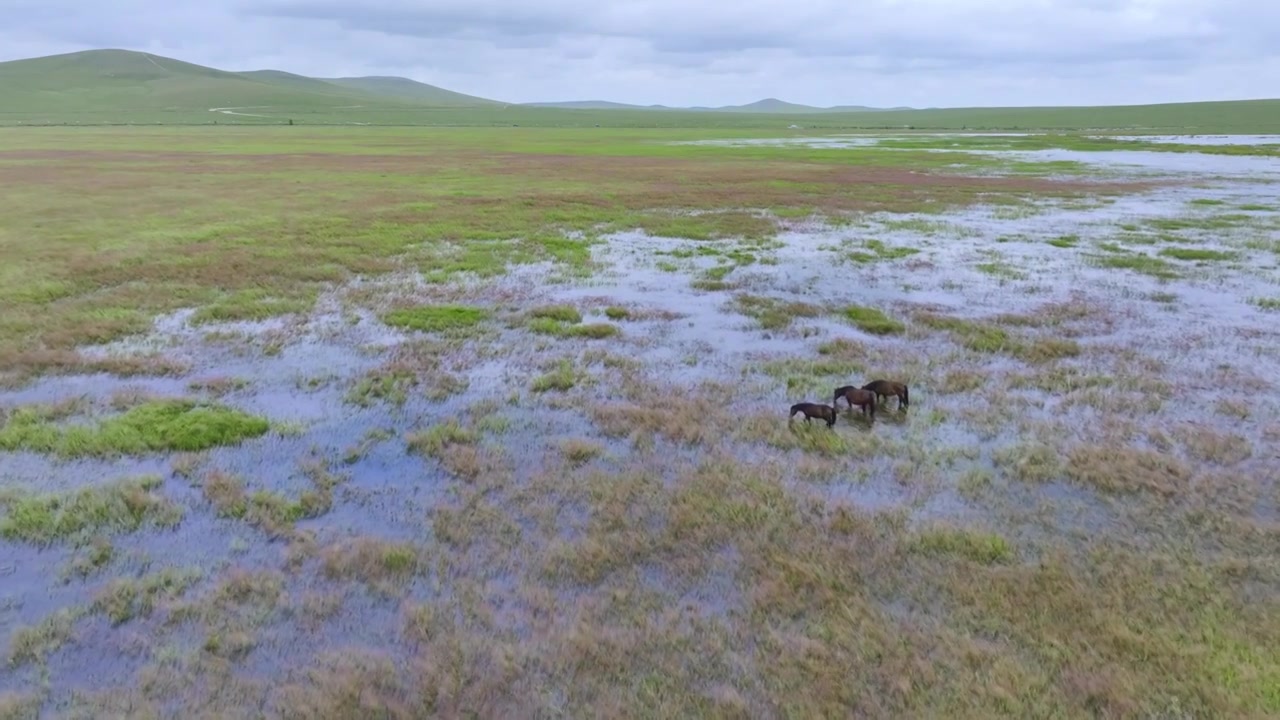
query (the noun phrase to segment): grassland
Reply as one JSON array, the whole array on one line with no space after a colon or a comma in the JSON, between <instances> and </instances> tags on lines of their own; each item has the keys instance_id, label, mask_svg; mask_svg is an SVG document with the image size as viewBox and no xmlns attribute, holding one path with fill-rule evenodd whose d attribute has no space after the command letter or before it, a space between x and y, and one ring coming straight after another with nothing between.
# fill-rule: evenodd
<instances>
[{"instance_id":1,"label":"grassland","mask_svg":"<svg viewBox=\"0 0 1280 720\"><path fill-rule=\"evenodd\" d=\"M0 716L197 713L284 718L569 715L764 717L1268 717L1280 712L1280 535L1270 511L1280 500L1268 451L1279 438L1272 339L1243 310L1270 315L1268 215L1241 222L1235 196L1158 218L1174 252L1104 249L1123 229L1067 227L1054 215L1033 235L1030 210L1190 197L1187 184L1103 179L940 146L859 149L673 144L736 135L715 130L299 128L295 127L0 129L0 368L0 574L22 607L0 606L12 630L1 641ZM786 422L785 406L876 376L910 383L911 408L880 407L875 423L842 416L835 428ZM992 243L1006 233L971 230L974 211L1017 214L1026 242ZM1218 384L1201 402L1183 401L1208 367ZM1183 323L1180 311L1214 292L1218 302L1192 306L1216 322Z\"/></svg>"}]
</instances>

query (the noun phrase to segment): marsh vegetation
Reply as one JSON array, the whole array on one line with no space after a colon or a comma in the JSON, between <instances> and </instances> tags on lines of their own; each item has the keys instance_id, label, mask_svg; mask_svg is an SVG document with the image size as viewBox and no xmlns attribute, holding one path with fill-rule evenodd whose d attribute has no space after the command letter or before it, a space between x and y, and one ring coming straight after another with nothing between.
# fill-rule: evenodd
<instances>
[{"instance_id":1,"label":"marsh vegetation","mask_svg":"<svg viewBox=\"0 0 1280 720\"><path fill-rule=\"evenodd\" d=\"M1167 144L1140 147L1204 164L1189 176L1094 167L1095 156L1139 148L1066 135L1009 140L916 136L869 147L708 143L710 132L529 130L133 129L0 132L0 278L0 615L8 631L0 676L0 718L161 716L177 708L219 717L630 715L744 717L1268 717L1280 713L1280 508L1275 276L1280 211L1265 199L1274 158ZM788 422L787 408L879 377L910 385L910 403L878 402L874 419L841 409L834 422Z\"/></svg>"}]
</instances>

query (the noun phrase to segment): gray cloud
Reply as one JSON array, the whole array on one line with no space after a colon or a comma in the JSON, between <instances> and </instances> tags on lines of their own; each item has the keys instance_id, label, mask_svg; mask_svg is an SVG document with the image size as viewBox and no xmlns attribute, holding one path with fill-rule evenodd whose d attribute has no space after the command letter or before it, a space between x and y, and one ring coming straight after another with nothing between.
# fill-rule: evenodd
<instances>
[{"instance_id":1,"label":"gray cloud","mask_svg":"<svg viewBox=\"0 0 1280 720\"><path fill-rule=\"evenodd\" d=\"M71 0L5 0L5 24L0 27L0 60L95 47L128 47L228 69L267 67L314 75L399 74L464 92L513 101L593 98L668 105L741 103L768 96L813 104L931 105L1076 104L1280 96L1280 4L1248 0L868 0L857 5L840 0L741 0L695 4L679 0L548 0L535 4L513 0L374 0L207 0L186 5L157 0L118 0L107 6Z\"/></svg>"}]
</instances>

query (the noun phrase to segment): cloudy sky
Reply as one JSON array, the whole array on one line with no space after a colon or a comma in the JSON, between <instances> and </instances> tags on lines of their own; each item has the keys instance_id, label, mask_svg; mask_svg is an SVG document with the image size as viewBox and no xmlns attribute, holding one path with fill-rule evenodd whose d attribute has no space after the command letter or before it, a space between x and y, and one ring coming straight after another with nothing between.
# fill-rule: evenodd
<instances>
[{"instance_id":1,"label":"cloudy sky","mask_svg":"<svg viewBox=\"0 0 1280 720\"><path fill-rule=\"evenodd\" d=\"M929 106L1110 104L1280 97L1280 2L1273 0L708 0L201 0L192 3L173 0L0 0L0 61L108 46L141 50L229 70L272 68L316 76L401 75L461 92L514 102L601 99L643 104L692 105L739 104L770 96L813 105Z\"/></svg>"}]
</instances>

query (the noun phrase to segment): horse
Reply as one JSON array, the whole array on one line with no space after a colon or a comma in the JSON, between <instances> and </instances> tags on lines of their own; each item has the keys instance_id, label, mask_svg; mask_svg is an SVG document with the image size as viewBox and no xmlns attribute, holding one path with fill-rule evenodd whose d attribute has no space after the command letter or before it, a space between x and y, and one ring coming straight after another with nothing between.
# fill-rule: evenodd
<instances>
[{"instance_id":1,"label":"horse","mask_svg":"<svg viewBox=\"0 0 1280 720\"><path fill-rule=\"evenodd\" d=\"M833 406L835 406L840 398L845 398L850 411L854 405L858 405L863 413L874 419L876 407L876 394L853 386L841 386L834 391Z\"/></svg>"},{"instance_id":2,"label":"horse","mask_svg":"<svg viewBox=\"0 0 1280 720\"><path fill-rule=\"evenodd\" d=\"M873 392L880 398L882 404L890 396L896 396L899 401L899 408L906 408L909 404L909 399L908 386L902 383L884 380L875 380L863 386L862 389Z\"/></svg>"},{"instance_id":3,"label":"horse","mask_svg":"<svg viewBox=\"0 0 1280 720\"><path fill-rule=\"evenodd\" d=\"M802 402L791 406L789 416L789 420L793 418L798 412L803 413L806 423L809 423L813 417L826 421L828 427L834 426L836 419L837 412L834 407L816 403L808 402Z\"/></svg>"}]
</instances>

